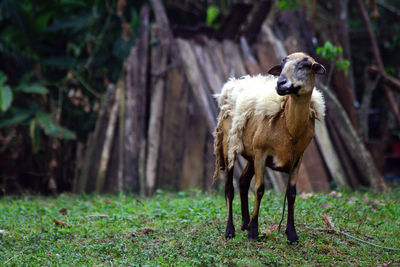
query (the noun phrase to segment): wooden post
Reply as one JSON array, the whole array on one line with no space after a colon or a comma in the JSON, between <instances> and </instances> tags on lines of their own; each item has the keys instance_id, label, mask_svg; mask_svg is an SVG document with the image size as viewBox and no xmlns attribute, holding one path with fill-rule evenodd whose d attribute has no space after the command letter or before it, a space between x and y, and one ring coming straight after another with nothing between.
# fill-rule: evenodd
<instances>
[{"instance_id":1,"label":"wooden post","mask_svg":"<svg viewBox=\"0 0 400 267\"><path fill-rule=\"evenodd\" d=\"M184 145L184 137L186 129L188 94L189 89L187 83L184 78L184 74L179 68L173 68L168 72L166 80L166 91L164 99L164 108L163 115L162 134L160 152L160 164L158 170L159 186L165 188L170 188L179 189L179 181L182 168Z\"/></svg>"},{"instance_id":2,"label":"wooden post","mask_svg":"<svg viewBox=\"0 0 400 267\"><path fill-rule=\"evenodd\" d=\"M254 57L251 52L251 50L247 42L246 38L242 36L240 39L241 50L243 55L244 62L248 73L252 75L255 75L263 73L262 72L260 67L258 63Z\"/></svg>"},{"instance_id":3,"label":"wooden post","mask_svg":"<svg viewBox=\"0 0 400 267\"><path fill-rule=\"evenodd\" d=\"M126 137L125 160L125 182L126 190L143 193L143 183L145 180L145 160L139 160L145 157L145 151L142 150L146 148L147 120L147 80L148 58L149 13L149 7L145 4L142 8L140 14L140 25L139 36L136 49L133 48L127 62L126 101L126 116L125 133Z\"/></svg>"},{"instance_id":4,"label":"wooden post","mask_svg":"<svg viewBox=\"0 0 400 267\"><path fill-rule=\"evenodd\" d=\"M216 121L217 113L216 109L210 100L209 90L201 74L201 72L197 63L196 57L193 51L189 42L182 39L178 39L177 41L181 58L185 72L192 89L192 91L202 110L207 119L207 122L210 130L215 129L216 125Z\"/></svg>"},{"instance_id":5,"label":"wooden post","mask_svg":"<svg viewBox=\"0 0 400 267\"><path fill-rule=\"evenodd\" d=\"M101 154L100 163L97 176L95 189L97 193L103 192L105 180L107 168L110 156L110 153L114 137L114 131L117 119L118 110L120 94L120 89L116 88L115 96L109 119L103 146ZM109 85L113 87L113 85Z\"/></svg>"},{"instance_id":6,"label":"wooden post","mask_svg":"<svg viewBox=\"0 0 400 267\"><path fill-rule=\"evenodd\" d=\"M346 180L345 174L338 157L330 138L326 125L325 121L317 121L315 124L315 133L316 137L315 139L320 151L323 156L323 159L329 171L332 178L335 182L337 186L343 189L350 189L350 188Z\"/></svg>"},{"instance_id":7,"label":"wooden post","mask_svg":"<svg viewBox=\"0 0 400 267\"><path fill-rule=\"evenodd\" d=\"M320 86L326 94L334 104L336 111L333 113L337 115L334 121L337 125L336 126L345 142L350 147L349 152L351 156L355 163L359 165L359 171L363 172L364 175L368 180L370 184L373 189L385 189L387 188L382 176L377 169L369 153L360 139L352 125L348 117L343 108L338 100L334 95L326 86L322 85Z\"/></svg>"},{"instance_id":8,"label":"wooden post","mask_svg":"<svg viewBox=\"0 0 400 267\"><path fill-rule=\"evenodd\" d=\"M151 54L151 86L152 90L150 106L150 115L148 132L147 155L146 178L146 190L147 194L152 194L156 185L157 171L159 159L161 141L162 121L164 106L164 90L165 85L164 78L167 65L167 60L170 48L169 43L160 33L160 29L158 24L154 24L152 30L152 39L154 44L156 39L161 40L158 44L152 47Z\"/></svg>"}]
</instances>

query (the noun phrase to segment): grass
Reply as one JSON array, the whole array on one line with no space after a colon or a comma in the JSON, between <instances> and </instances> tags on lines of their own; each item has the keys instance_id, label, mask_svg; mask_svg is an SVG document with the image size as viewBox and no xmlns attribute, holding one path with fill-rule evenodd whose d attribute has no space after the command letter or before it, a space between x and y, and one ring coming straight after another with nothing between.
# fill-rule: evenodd
<instances>
[{"instance_id":1,"label":"grass","mask_svg":"<svg viewBox=\"0 0 400 267\"><path fill-rule=\"evenodd\" d=\"M61 195L55 198L35 196L0 198L0 231L0 250L0 262L5 265L63 265L71 266L94 265L198 265L205 266L226 265L230 266L293 265L365 265L400 264L400 251L391 251L364 244L340 234L328 231L322 219L323 214L330 215L336 227L364 240L383 246L400 248L400 189L382 194L374 194L370 192L343 193L334 195L321 194L303 195L297 197L295 218L300 241L297 245L288 245L285 235L275 230L280 219L283 197L269 191L265 193L261 206L260 229L261 235L259 241L247 241L247 233L240 230L240 206L238 193L234 202L234 216L236 231L236 238L226 241L224 237L226 218L225 202L221 194L205 194L195 191L174 193L157 192L153 198L142 198L130 195L108 196L87 196Z\"/></svg>"}]
</instances>

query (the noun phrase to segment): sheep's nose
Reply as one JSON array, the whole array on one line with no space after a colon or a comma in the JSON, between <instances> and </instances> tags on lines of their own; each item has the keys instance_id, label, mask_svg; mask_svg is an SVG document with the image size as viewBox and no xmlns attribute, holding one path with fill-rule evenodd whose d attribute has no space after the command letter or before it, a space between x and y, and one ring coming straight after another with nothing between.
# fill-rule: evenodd
<instances>
[{"instance_id":1,"label":"sheep's nose","mask_svg":"<svg viewBox=\"0 0 400 267\"><path fill-rule=\"evenodd\" d=\"M281 86L287 83L287 79L284 77L279 77L277 81L278 86Z\"/></svg>"}]
</instances>

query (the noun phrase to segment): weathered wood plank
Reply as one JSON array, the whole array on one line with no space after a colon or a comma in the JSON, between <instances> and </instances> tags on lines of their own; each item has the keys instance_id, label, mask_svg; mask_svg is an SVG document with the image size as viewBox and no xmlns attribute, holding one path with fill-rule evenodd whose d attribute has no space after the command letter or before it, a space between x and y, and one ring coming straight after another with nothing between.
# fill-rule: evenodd
<instances>
[{"instance_id":1,"label":"weathered wood plank","mask_svg":"<svg viewBox=\"0 0 400 267\"><path fill-rule=\"evenodd\" d=\"M213 143L213 137L210 133L206 133L206 142L204 156L203 161L204 159L204 175L203 186L203 190L209 191L212 189L218 188L219 181L218 180L214 181L213 176L215 168L215 158L213 152L214 152Z\"/></svg>"},{"instance_id":2,"label":"weathered wood plank","mask_svg":"<svg viewBox=\"0 0 400 267\"><path fill-rule=\"evenodd\" d=\"M204 181L204 154L206 142L207 128L207 123L192 95L190 102L190 106L185 134L185 140L182 173L180 183L180 188L185 189L193 188L202 189Z\"/></svg>"},{"instance_id":3,"label":"weathered wood plank","mask_svg":"<svg viewBox=\"0 0 400 267\"><path fill-rule=\"evenodd\" d=\"M222 81L225 82L229 77L229 72L228 68L225 63L224 56L223 56L221 43L216 41L217 40L209 40L208 43L209 50L214 67L217 72L219 77L221 77Z\"/></svg>"},{"instance_id":4,"label":"weathered wood plank","mask_svg":"<svg viewBox=\"0 0 400 267\"><path fill-rule=\"evenodd\" d=\"M96 192L99 193L103 191L104 187L107 169L110 157L110 154L113 142L115 130L117 119L118 109L120 97L120 92L119 88L115 88L115 96L110 114L110 116L106 130L106 134L104 140L104 144L102 148L99 167L98 170L95 188ZM108 85L114 87L113 85Z\"/></svg>"},{"instance_id":5,"label":"weathered wood plank","mask_svg":"<svg viewBox=\"0 0 400 267\"><path fill-rule=\"evenodd\" d=\"M141 164L140 155L144 153L143 149L145 149L146 145L147 113L147 86L148 46L149 24L149 9L148 5L144 5L141 9L140 16L139 39L138 37L136 54L129 55L127 63L126 100L126 118L125 131L126 137L125 164L125 185L127 191L140 192L143 187L145 168L144 164Z\"/></svg>"},{"instance_id":6,"label":"weathered wood plank","mask_svg":"<svg viewBox=\"0 0 400 267\"><path fill-rule=\"evenodd\" d=\"M228 68L228 72L230 77L240 77L246 75L247 73L243 64L243 62L239 48L237 44L230 40L223 40L222 44L224 59Z\"/></svg>"},{"instance_id":7,"label":"weathered wood plank","mask_svg":"<svg viewBox=\"0 0 400 267\"><path fill-rule=\"evenodd\" d=\"M108 120L113 101L115 95L112 87L108 87L106 92L102 99L100 112L97 120L94 132L89 136L85 151L84 163L81 174L80 179L78 183L78 192L82 192L85 191L90 192L95 189L95 184L99 166L101 153L103 147L102 142L104 139Z\"/></svg>"},{"instance_id":8,"label":"weathered wood plank","mask_svg":"<svg viewBox=\"0 0 400 267\"><path fill-rule=\"evenodd\" d=\"M316 145L315 140L313 140L309 145L305 151L303 155L303 161L302 163L307 171L310 182L314 191L321 192L327 192L330 190L329 181L324 168L324 165L322 161Z\"/></svg>"},{"instance_id":9,"label":"weathered wood plank","mask_svg":"<svg viewBox=\"0 0 400 267\"><path fill-rule=\"evenodd\" d=\"M312 186L310 181L308 172L304 164L301 164L300 167L299 172L298 176L299 174L297 185L299 191L304 192L312 192L313 190Z\"/></svg>"},{"instance_id":10,"label":"weathered wood plank","mask_svg":"<svg viewBox=\"0 0 400 267\"><path fill-rule=\"evenodd\" d=\"M274 50L265 46L261 44L255 44L254 47L255 52L258 60L261 71L264 74L266 74L270 68L280 63L282 58L278 58L274 52Z\"/></svg>"},{"instance_id":11,"label":"weathered wood plank","mask_svg":"<svg viewBox=\"0 0 400 267\"><path fill-rule=\"evenodd\" d=\"M343 166L346 177L346 181L348 185L352 188L356 188L360 183L360 182L357 177L358 177L355 167L352 163L351 160L341 139L337 129L334 127L328 112L328 116L326 119L330 135L332 139L332 143L334 144L335 150L339 158L339 159Z\"/></svg>"},{"instance_id":12,"label":"weathered wood plank","mask_svg":"<svg viewBox=\"0 0 400 267\"><path fill-rule=\"evenodd\" d=\"M208 90L207 85L202 76L201 71L197 63L196 57L193 51L189 42L185 40L181 39L177 39L177 41L182 62L183 62L183 67L193 93L204 114L207 119L207 123L210 131L214 130L216 126L216 122L217 112L215 107L210 100L210 95L208 94L209 88Z\"/></svg>"},{"instance_id":13,"label":"weathered wood plank","mask_svg":"<svg viewBox=\"0 0 400 267\"><path fill-rule=\"evenodd\" d=\"M271 170L270 168L266 168L267 175L271 182L276 193L280 193L285 192L286 186L286 185L284 182L283 176L284 174L280 172Z\"/></svg>"},{"instance_id":14,"label":"weathered wood plank","mask_svg":"<svg viewBox=\"0 0 400 267\"><path fill-rule=\"evenodd\" d=\"M166 69L169 50L169 43L161 38L160 30L158 24L154 24L152 28L152 39L154 44L156 39L160 39L160 43L153 46L151 52L151 71L152 75L151 80L151 85L152 91L150 103L150 114L148 132L147 154L146 177L146 190L147 194L151 194L154 190L156 186L157 171L159 160L161 141L162 121L164 106L164 102L165 86L164 77L162 74Z\"/></svg>"},{"instance_id":15,"label":"weathered wood plank","mask_svg":"<svg viewBox=\"0 0 400 267\"><path fill-rule=\"evenodd\" d=\"M213 94L219 93L221 88L222 88L222 83L221 79L217 76L212 64L211 60L208 54L204 48L200 45L193 42L191 42L191 44L195 53L198 64L207 83L209 88L211 88L211 92L208 93Z\"/></svg>"},{"instance_id":16,"label":"weathered wood plank","mask_svg":"<svg viewBox=\"0 0 400 267\"><path fill-rule=\"evenodd\" d=\"M184 73L178 68L173 68L167 73L164 109L163 113L162 132L161 142L162 144L160 154L160 164L158 170L158 175L159 187L166 188L172 188L179 189L179 179L182 172L182 165L184 146L184 137L186 129L188 94L189 89L184 77Z\"/></svg>"},{"instance_id":17,"label":"weathered wood plank","mask_svg":"<svg viewBox=\"0 0 400 267\"><path fill-rule=\"evenodd\" d=\"M368 181L370 185L373 189L386 189L387 187L384 181L382 176L377 169L374 162L373 162L370 154L366 148L364 144L360 139L351 123L349 118L341 105L339 101L331 91L325 86L321 85L321 87L331 101L330 109L332 110L331 114L334 119L333 121L334 125L339 131L348 148L349 155L354 161L358 168L358 170Z\"/></svg>"},{"instance_id":18,"label":"weathered wood plank","mask_svg":"<svg viewBox=\"0 0 400 267\"><path fill-rule=\"evenodd\" d=\"M251 50L247 42L246 38L242 36L240 39L240 43L241 51L243 55L244 63L248 74L254 75L261 74L261 69L258 63L253 55L252 56Z\"/></svg>"},{"instance_id":19,"label":"weathered wood plank","mask_svg":"<svg viewBox=\"0 0 400 267\"><path fill-rule=\"evenodd\" d=\"M332 143L326 126L326 121L319 122L318 120L315 124L316 141L320 151L323 156L323 159L329 171L331 176L337 185L339 187L343 189L350 189L350 188L346 180L345 174Z\"/></svg>"}]
</instances>

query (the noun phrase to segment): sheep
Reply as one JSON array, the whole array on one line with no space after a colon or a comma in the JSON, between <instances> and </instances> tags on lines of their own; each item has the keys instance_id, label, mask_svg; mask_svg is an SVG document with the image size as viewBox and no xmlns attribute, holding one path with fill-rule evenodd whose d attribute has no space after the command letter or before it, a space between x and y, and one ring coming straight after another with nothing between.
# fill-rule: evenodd
<instances>
[{"instance_id":1,"label":"sheep","mask_svg":"<svg viewBox=\"0 0 400 267\"><path fill-rule=\"evenodd\" d=\"M225 196L227 205L228 217L225 235L227 239L235 237L235 231L232 216L232 202L234 197L233 176L233 169L236 156L240 155L247 160L247 164L239 179L242 217L242 230L248 230L248 239L257 239L259 234L258 225L259 206L264 193L264 176L265 166L275 170L288 173L289 177L285 198L288 202L288 214L286 230L287 237L290 242L299 242L294 223L294 206L296 195L296 185L298 177L298 173L304 151L311 141L314 135L314 126L315 120L323 120L325 111L325 103L322 95L315 87L315 74L325 74L325 67L318 63L310 56L300 51L289 55L282 60L281 64L274 66L267 73L272 75L245 76L238 79L232 78L226 82L217 98L220 109L214 134L214 153L216 157L216 167L214 175L214 179L218 176L220 170L225 170ZM255 197L253 213L250 218L248 206L248 192L251 179L255 175L254 187Z\"/></svg>"}]
</instances>

